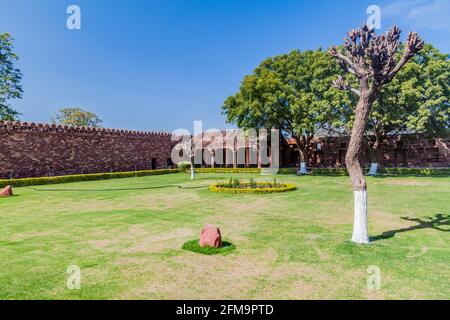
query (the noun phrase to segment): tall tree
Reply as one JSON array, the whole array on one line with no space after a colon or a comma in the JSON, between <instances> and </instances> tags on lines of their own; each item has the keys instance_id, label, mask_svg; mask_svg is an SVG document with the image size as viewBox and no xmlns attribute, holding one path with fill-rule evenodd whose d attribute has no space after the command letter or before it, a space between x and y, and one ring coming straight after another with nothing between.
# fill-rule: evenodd
<instances>
[{"instance_id":1,"label":"tall tree","mask_svg":"<svg viewBox=\"0 0 450 320\"><path fill-rule=\"evenodd\" d=\"M20 113L13 109L9 104L9 100L22 98L23 89L20 83L22 78L22 75L19 69L15 67L18 57L14 52L13 39L9 33L2 33L0 36L0 120L7 120L12 121L17 120Z\"/></svg>"},{"instance_id":2,"label":"tall tree","mask_svg":"<svg viewBox=\"0 0 450 320\"><path fill-rule=\"evenodd\" d=\"M370 29L366 24L362 28L354 29L348 33L348 38L345 39L345 44L342 48L332 47L329 52L340 64L344 72L353 74L358 80L358 88L353 87L341 77L334 81L334 86L342 90L350 90L358 96L359 100L354 110L354 120L352 132L346 159L346 165L351 177L354 192L355 210L354 225L352 241L356 243L369 244L367 205L367 184L360 163L367 123L373 104L380 96L382 88L391 82L399 72L411 58L424 47L424 42L414 31L409 34L400 59L397 61L397 54L400 44L400 29L395 26L386 33L380 36L375 35L374 29Z\"/></svg>"},{"instance_id":3,"label":"tall tree","mask_svg":"<svg viewBox=\"0 0 450 320\"><path fill-rule=\"evenodd\" d=\"M422 50L415 55L389 84L381 89L380 94L373 105L372 111L369 116L367 131L368 150L372 164L370 174L375 175L377 171L380 154L380 147L383 141L389 135L407 132L414 133L420 133L431 136L439 137L448 136L450 105L450 66L449 55L441 53L430 44L426 44Z\"/></svg>"},{"instance_id":4,"label":"tall tree","mask_svg":"<svg viewBox=\"0 0 450 320\"><path fill-rule=\"evenodd\" d=\"M224 104L223 109L228 121L236 124L242 129L278 128L295 140L299 153L299 173L307 173L307 164L309 157L309 151L313 137L320 131L332 126L339 114L338 106L348 103L350 98L348 93L335 90L331 84L336 75L340 70L339 65L322 50L301 52L297 50L287 54L281 55L266 59L256 68L252 75L246 76L241 85L239 92L227 99Z\"/></svg>"},{"instance_id":5,"label":"tall tree","mask_svg":"<svg viewBox=\"0 0 450 320\"><path fill-rule=\"evenodd\" d=\"M101 127L102 120L94 113L78 108L64 108L59 110L59 113L53 118L51 120L52 123L61 125L80 126L91 127L96 128Z\"/></svg>"}]
</instances>

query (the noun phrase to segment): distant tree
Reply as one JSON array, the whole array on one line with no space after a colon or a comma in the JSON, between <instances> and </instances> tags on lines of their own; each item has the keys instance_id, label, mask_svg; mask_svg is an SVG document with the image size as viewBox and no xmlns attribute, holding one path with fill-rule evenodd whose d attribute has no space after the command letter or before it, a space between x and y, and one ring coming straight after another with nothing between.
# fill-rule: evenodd
<instances>
[{"instance_id":1,"label":"distant tree","mask_svg":"<svg viewBox=\"0 0 450 320\"><path fill-rule=\"evenodd\" d=\"M354 114L353 128L346 157L346 165L350 175L353 187L355 207L354 214L354 224L352 242L364 244L369 244L367 205L367 184L361 166L361 156L368 119L374 104L380 97L382 89L392 82L400 71L424 46L424 42L414 31L409 34L399 59L397 59L398 50L401 45L399 28L395 26L383 35L378 36L366 24L364 27L351 30L345 40L345 45L340 48L332 47L329 52L340 64L344 72L354 75L357 79L357 88L340 77L333 83L338 89L351 91L359 97L358 103L353 110Z\"/></svg>"},{"instance_id":2,"label":"distant tree","mask_svg":"<svg viewBox=\"0 0 450 320\"><path fill-rule=\"evenodd\" d=\"M294 139L299 151L299 173L307 173L307 163L309 156L309 150L314 136L319 132L328 129L333 126L340 116L339 106L350 103L350 94L334 89L331 83L336 74L341 71L338 64L323 50L301 52L297 50L290 53L266 59L256 68L252 75L246 76L242 82L239 92L228 98L224 103L223 110L229 122L235 123L242 129L276 128Z\"/></svg>"},{"instance_id":3,"label":"distant tree","mask_svg":"<svg viewBox=\"0 0 450 320\"><path fill-rule=\"evenodd\" d=\"M51 120L52 123L62 125L79 126L92 127L96 128L101 126L102 120L94 113L78 108L64 108L59 110L59 113L53 118Z\"/></svg>"},{"instance_id":4,"label":"distant tree","mask_svg":"<svg viewBox=\"0 0 450 320\"><path fill-rule=\"evenodd\" d=\"M18 119L19 112L11 108L8 101L12 99L21 99L23 91L20 82L22 78L22 75L19 69L15 67L18 57L14 52L13 39L9 33L2 33L0 36L0 120L6 120L13 121Z\"/></svg>"}]
</instances>

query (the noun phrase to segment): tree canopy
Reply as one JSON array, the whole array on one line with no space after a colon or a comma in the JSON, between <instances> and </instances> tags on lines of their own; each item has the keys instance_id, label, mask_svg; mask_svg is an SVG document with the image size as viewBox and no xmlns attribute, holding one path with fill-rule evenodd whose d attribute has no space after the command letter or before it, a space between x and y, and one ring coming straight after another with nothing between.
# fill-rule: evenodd
<instances>
[{"instance_id":1,"label":"tree canopy","mask_svg":"<svg viewBox=\"0 0 450 320\"><path fill-rule=\"evenodd\" d=\"M450 108L449 104L450 94L450 66L449 55L440 52L430 44L426 44L399 72L391 82L382 88L377 98L374 102L368 118L366 133L369 137L369 149L372 163L376 163L380 156L379 149L382 142L388 135L408 133L419 133L435 137L446 137L449 133L449 116ZM349 132L353 125L354 115L353 106L349 105L343 113L343 130ZM355 85L356 79L347 75L346 82ZM404 46L399 46L396 59L399 59Z\"/></svg>"},{"instance_id":2,"label":"tree canopy","mask_svg":"<svg viewBox=\"0 0 450 320\"><path fill-rule=\"evenodd\" d=\"M302 163L307 160L307 150L312 139L319 131L329 129L338 121L340 106L350 103L350 93L333 89L332 81L340 71L339 65L325 52L319 49L315 51L296 51L266 59L254 70L253 74L246 76L242 82L238 93L227 98L223 106L223 112L227 117L228 122L235 123L241 128L277 128L286 133L295 140L299 149Z\"/></svg>"},{"instance_id":3,"label":"tree canopy","mask_svg":"<svg viewBox=\"0 0 450 320\"><path fill-rule=\"evenodd\" d=\"M52 123L62 125L78 126L91 127L101 127L102 120L94 113L78 108L64 108L59 110L59 113L55 117L51 119Z\"/></svg>"},{"instance_id":4,"label":"tree canopy","mask_svg":"<svg viewBox=\"0 0 450 320\"><path fill-rule=\"evenodd\" d=\"M0 120L11 120L9 121L17 120L17 118L20 113L12 108L9 103L9 100L22 98L23 89L20 83L22 78L22 75L19 69L15 67L18 57L14 52L13 39L9 33L2 33L0 36Z\"/></svg>"},{"instance_id":5,"label":"tree canopy","mask_svg":"<svg viewBox=\"0 0 450 320\"><path fill-rule=\"evenodd\" d=\"M449 55L441 53L429 43L413 57L390 83L381 90L379 98L375 102L369 118L368 127L369 133L383 136L387 134L406 132L426 133L430 135L439 136L447 135L449 127L450 100L450 66Z\"/></svg>"}]
</instances>

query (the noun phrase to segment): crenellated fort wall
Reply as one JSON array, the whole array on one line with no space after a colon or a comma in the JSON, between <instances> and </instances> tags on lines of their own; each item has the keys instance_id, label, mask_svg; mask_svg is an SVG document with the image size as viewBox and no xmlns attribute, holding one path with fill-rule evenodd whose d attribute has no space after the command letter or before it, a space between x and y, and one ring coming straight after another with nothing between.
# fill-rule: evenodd
<instances>
[{"instance_id":1,"label":"crenellated fort wall","mask_svg":"<svg viewBox=\"0 0 450 320\"><path fill-rule=\"evenodd\" d=\"M112 171L117 172L166 168L171 154L171 135L167 133L134 131L62 126L21 122L0 122L0 178L15 178L108 172Z\"/></svg>"}]
</instances>

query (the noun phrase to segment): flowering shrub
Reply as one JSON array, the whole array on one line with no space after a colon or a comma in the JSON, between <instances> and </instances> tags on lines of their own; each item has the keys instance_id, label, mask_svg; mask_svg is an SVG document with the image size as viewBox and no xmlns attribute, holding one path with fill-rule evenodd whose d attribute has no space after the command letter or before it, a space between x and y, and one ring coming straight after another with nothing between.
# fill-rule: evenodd
<instances>
[{"instance_id":1,"label":"flowering shrub","mask_svg":"<svg viewBox=\"0 0 450 320\"><path fill-rule=\"evenodd\" d=\"M231 177L229 182L223 183L217 183L210 185L209 189L213 192L222 192L236 194L240 193L251 194L255 194L278 193L283 192L292 191L297 189L296 185L292 184L288 184L277 182L275 178L273 182L257 182L252 179L248 182L243 182L238 179L232 179Z\"/></svg>"}]
</instances>

